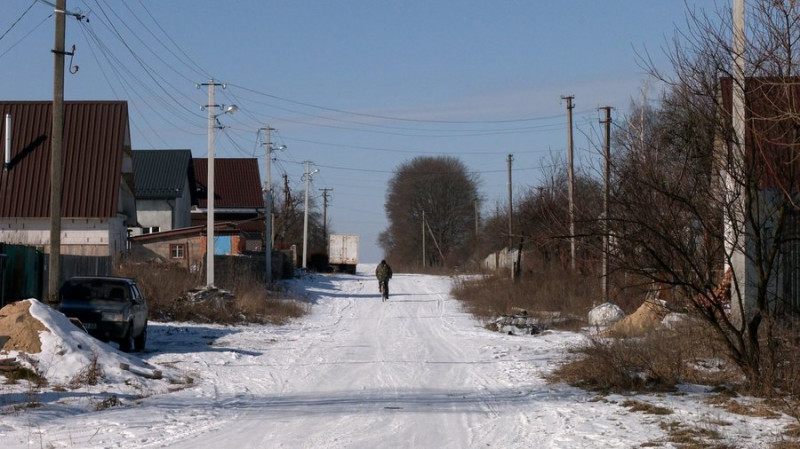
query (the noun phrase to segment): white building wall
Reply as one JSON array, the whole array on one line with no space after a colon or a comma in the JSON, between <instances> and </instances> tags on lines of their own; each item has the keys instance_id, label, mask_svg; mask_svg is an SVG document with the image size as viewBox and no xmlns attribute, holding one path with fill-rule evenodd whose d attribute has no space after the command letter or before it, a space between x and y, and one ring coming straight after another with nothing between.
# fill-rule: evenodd
<instances>
[{"instance_id":1,"label":"white building wall","mask_svg":"<svg viewBox=\"0 0 800 449\"><path fill-rule=\"evenodd\" d=\"M127 233L124 215L119 215L115 219L66 218L62 219L61 241L63 254L77 254L101 256L116 255L126 249ZM3 218L0 221L0 241L5 243L44 247L49 253L50 237L50 227L49 218L35 219Z\"/></svg>"},{"instance_id":2,"label":"white building wall","mask_svg":"<svg viewBox=\"0 0 800 449\"><path fill-rule=\"evenodd\" d=\"M158 227L160 231L165 231L173 229L172 224L172 215L173 211L171 205L165 200L137 200L137 213L139 225L146 228Z\"/></svg>"}]
</instances>

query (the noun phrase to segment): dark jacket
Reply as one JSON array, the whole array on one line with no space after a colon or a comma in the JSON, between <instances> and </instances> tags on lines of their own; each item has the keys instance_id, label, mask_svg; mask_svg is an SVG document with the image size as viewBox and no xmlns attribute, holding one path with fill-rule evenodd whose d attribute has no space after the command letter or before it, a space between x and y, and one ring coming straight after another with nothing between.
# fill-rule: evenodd
<instances>
[{"instance_id":1,"label":"dark jacket","mask_svg":"<svg viewBox=\"0 0 800 449\"><path fill-rule=\"evenodd\" d=\"M384 261L383 261L377 266L375 274L379 281L383 281L386 280L391 279L392 275L392 271L389 265Z\"/></svg>"}]
</instances>

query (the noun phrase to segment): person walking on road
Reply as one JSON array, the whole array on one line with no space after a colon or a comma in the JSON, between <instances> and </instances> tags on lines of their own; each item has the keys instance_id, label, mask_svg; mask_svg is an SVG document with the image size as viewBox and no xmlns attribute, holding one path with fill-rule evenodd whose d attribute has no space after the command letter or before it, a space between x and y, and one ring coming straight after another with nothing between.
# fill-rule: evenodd
<instances>
[{"instance_id":1,"label":"person walking on road","mask_svg":"<svg viewBox=\"0 0 800 449\"><path fill-rule=\"evenodd\" d=\"M382 301L388 300L389 294L389 290L388 283L392 276L392 272L391 267L387 264L385 260L382 260L376 269L376 276L378 280L379 284L379 290L382 296Z\"/></svg>"}]
</instances>

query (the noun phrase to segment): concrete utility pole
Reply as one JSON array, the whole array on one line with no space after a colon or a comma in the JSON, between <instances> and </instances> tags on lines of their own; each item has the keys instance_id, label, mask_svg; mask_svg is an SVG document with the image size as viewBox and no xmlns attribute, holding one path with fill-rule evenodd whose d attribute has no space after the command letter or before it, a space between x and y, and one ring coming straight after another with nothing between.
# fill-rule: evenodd
<instances>
[{"instance_id":1,"label":"concrete utility pole","mask_svg":"<svg viewBox=\"0 0 800 449\"><path fill-rule=\"evenodd\" d=\"M574 168L573 155L574 151L573 146L572 111L574 107L573 101L575 95L561 96L561 99L567 100L568 124L568 185L569 207L570 244L571 262L571 269L575 270L576 260L575 234L574 211Z\"/></svg>"},{"instance_id":2,"label":"concrete utility pole","mask_svg":"<svg viewBox=\"0 0 800 449\"><path fill-rule=\"evenodd\" d=\"M318 190L323 191L323 235L326 239L328 235L327 232L327 219L328 197L328 192L331 192L335 189L331 188L323 188Z\"/></svg>"},{"instance_id":3,"label":"concrete utility pole","mask_svg":"<svg viewBox=\"0 0 800 449\"><path fill-rule=\"evenodd\" d=\"M513 228L512 230L513 216L513 207L512 184L512 169L513 155L509 153L507 157L508 173L508 248L511 249L513 243L512 240L512 236Z\"/></svg>"},{"instance_id":4,"label":"concrete utility pole","mask_svg":"<svg viewBox=\"0 0 800 449\"><path fill-rule=\"evenodd\" d=\"M215 243L214 236L215 232L214 209L215 192L214 147L214 128L215 86L222 85L211 80L211 82L202 84L208 87L208 103L206 107L208 112L207 133L207 206L207 241L206 256L207 286L212 287L215 281L214 277L215 269L214 263L215 255Z\"/></svg>"},{"instance_id":5,"label":"concrete utility pole","mask_svg":"<svg viewBox=\"0 0 800 449\"><path fill-rule=\"evenodd\" d=\"M603 207L604 223L603 238L602 287L603 298L604 302L609 302L609 272L610 230L610 213L609 209L610 197L610 127L612 122L611 115L611 107L606 106L599 108L605 111L605 118L600 120L600 123L605 125L605 137L604 154L605 158L604 175L604 190Z\"/></svg>"},{"instance_id":6,"label":"concrete utility pole","mask_svg":"<svg viewBox=\"0 0 800 449\"><path fill-rule=\"evenodd\" d=\"M215 104L215 87L218 86L225 88L224 84L216 82L212 79L207 83L202 83L196 87L208 86L208 104L205 106L208 112L207 129L207 145L208 149L207 172L207 245L206 253L207 286L211 288L214 284L214 268L215 245L214 234L215 230L214 209L215 196L214 141L214 135L215 121L219 115L226 114L233 114L238 108L233 104L218 114L214 114L215 108L223 106Z\"/></svg>"},{"instance_id":7,"label":"concrete utility pole","mask_svg":"<svg viewBox=\"0 0 800 449\"><path fill-rule=\"evenodd\" d=\"M725 230L726 253L731 254L730 261L725 263L725 268L732 270L733 280L737 285L731 287L732 292L740 292L732 300L732 321L742 329L751 312L750 298L755 295L754 282L748 282L749 272L745 251L752 243L748 241L751 227L745 220L747 204L746 194L737 183L734 173L743 167L746 153L745 142L745 63L746 41L745 18L745 0L733 0L733 43L732 124L734 135L733 150L725 166L726 172L724 176L728 217L726 217Z\"/></svg>"},{"instance_id":8,"label":"concrete utility pole","mask_svg":"<svg viewBox=\"0 0 800 449\"><path fill-rule=\"evenodd\" d=\"M320 170L309 171L311 162L306 160L306 170L303 176L306 183L305 190L304 225L303 240L303 244L302 267L307 269L308 238L308 220L309 198L309 193L311 176Z\"/></svg>"},{"instance_id":9,"label":"concrete utility pole","mask_svg":"<svg viewBox=\"0 0 800 449\"><path fill-rule=\"evenodd\" d=\"M266 133L266 142L265 146L266 156L266 183L264 191L265 203L265 266L266 276L265 280L267 288L271 287L272 281L272 259L271 255L272 251L272 195L271 172L271 154L272 150L271 143L271 131L275 130L268 125L263 129Z\"/></svg>"},{"instance_id":10,"label":"concrete utility pole","mask_svg":"<svg viewBox=\"0 0 800 449\"><path fill-rule=\"evenodd\" d=\"M53 92L51 142L50 179L51 183L50 197L50 249L48 287L48 302L57 303L61 280L61 229L63 170L62 166L64 119L64 94L65 30L66 0L56 0L55 11L55 34L53 54L54 58Z\"/></svg>"}]
</instances>

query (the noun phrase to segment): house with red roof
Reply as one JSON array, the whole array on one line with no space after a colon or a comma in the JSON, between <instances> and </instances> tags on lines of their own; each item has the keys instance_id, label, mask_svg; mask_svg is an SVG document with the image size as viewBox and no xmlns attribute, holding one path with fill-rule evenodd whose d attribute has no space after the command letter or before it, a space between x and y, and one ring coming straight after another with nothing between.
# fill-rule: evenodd
<instances>
[{"instance_id":1,"label":"house with red roof","mask_svg":"<svg viewBox=\"0 0 800 449\"><path fill-rule=\"evenodd\" d=\"M66 101L64 108L62 216L61 227L61 254L115 258L127 250L128 227L136 225L137 221L128 111L126 101ZM0 172L0 242L42 248L46 254L50 252L50 200L51 192L50 169L52 117L52 101L0 101L0 112L3 125L0 129L2 168Z\"/></svg>"}]
</instances>

